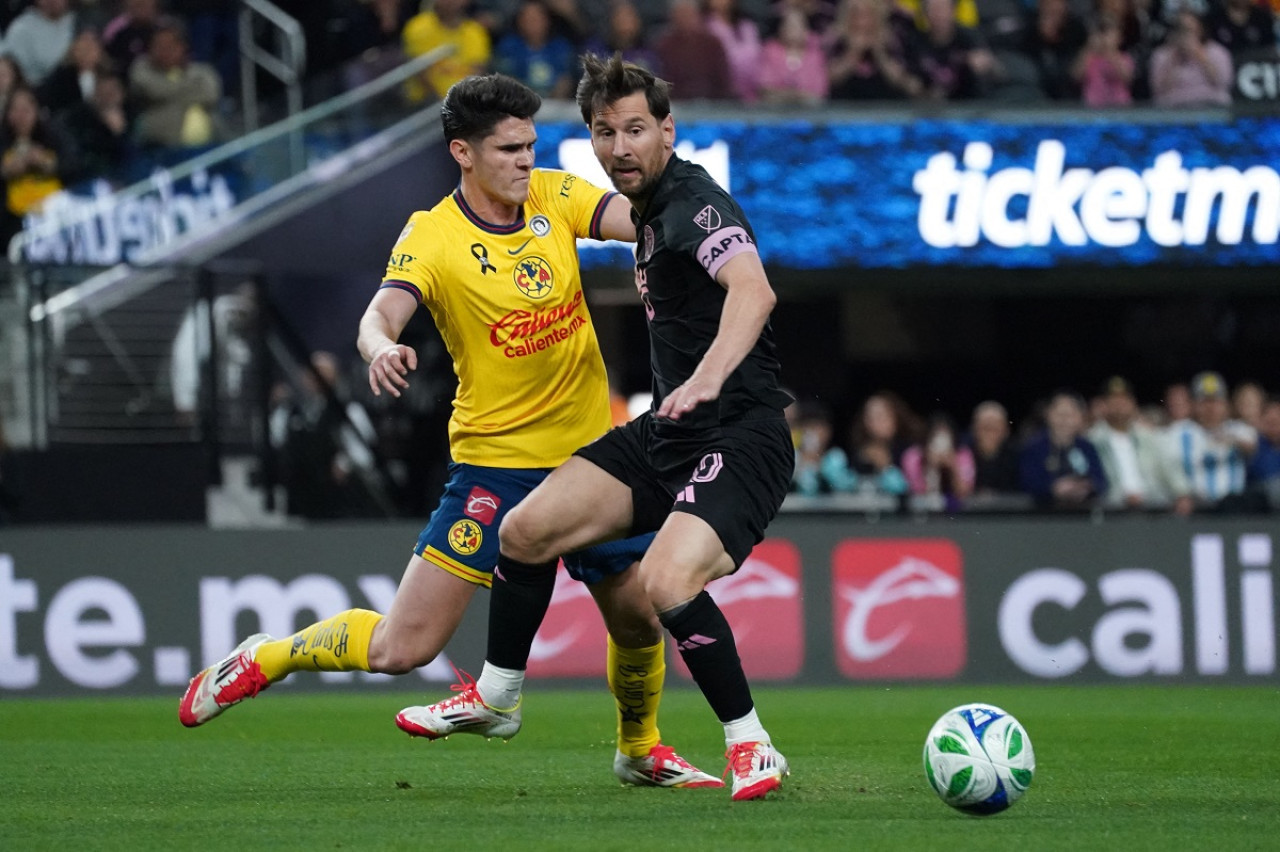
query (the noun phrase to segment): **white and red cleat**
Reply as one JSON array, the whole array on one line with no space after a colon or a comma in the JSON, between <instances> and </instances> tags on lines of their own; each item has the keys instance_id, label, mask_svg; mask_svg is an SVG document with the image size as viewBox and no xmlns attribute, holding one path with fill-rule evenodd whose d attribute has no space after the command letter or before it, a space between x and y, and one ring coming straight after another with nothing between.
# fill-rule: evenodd
<instances>
[{"instance_id":1,"label":"white and red cleat","mask_svg":"<svg viewBox=\"0 0 1280 852\"><path fill-rule=\"evenodd\" d=\"M519 704L510 710L502 711L489 707L480 696L474 680L466 680L451 687L458 695L432 705L407 707L397 714L395 722L399 728L412 736L424 737L432 740L445 738L455 733L473 733L487 738L497 737L509 741L521 728L521 712Z\"/></svg>"},{"instance_id":2,"label":"white and red cleat","mask_svg":"<svg viewBox=\"0 0 1280 852\"><path fill-rule=\"evenodd\" d=\"M273 638L261 632L247 638L227 657L197 674L191 681L180 702L179 717L182 724L188 727L198 726L214 718L230 707L247 698L252 698L270 685L254 658L259 647Z\"/></svg>"},{"instance_id":3,"label":"white and red cleat","mask_svg":"<svg viewBox=\"0 0 1280 852\"><path fill-rule=\"evenodd\" d=\"M725 774L732 774L732 801L741 801L762 798L771 792L780 788L783 777L789 775L789 767L785 758L768 742L758 741L732 744L725 753L728 763Z\"/></svg>"},{"instance_id":4,"label":"white and red cleat","mask_svg":"<svg viewBox=\"0 0 1280 852\"><path fill-rule=\"evenodd\" d=\"M626 785L684 788L721 788L725 786L722 780L700 770L690 764L671 747L660 744L653 747L646 756L633 758L616 751L614 763L614 774Z\"/></svg>"}]
</instances>

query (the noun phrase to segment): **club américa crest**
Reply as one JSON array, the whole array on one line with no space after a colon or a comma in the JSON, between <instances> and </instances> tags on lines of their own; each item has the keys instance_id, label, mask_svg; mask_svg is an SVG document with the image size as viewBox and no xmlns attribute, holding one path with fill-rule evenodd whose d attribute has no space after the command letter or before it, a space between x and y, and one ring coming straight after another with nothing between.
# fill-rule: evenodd
<instances>
[{"instance_id":1,"label":"club am\u00e9rica crest","mask_svg":"<svg viewBox=\"0 0 1280 852\"><path fill-rule=\"evenodd\" d=\"M541 299L551 293L554 281L553 271L549 263L545 260L536 256L522 258L515 264L513 275L514 283L521 292L533 300Z\"/></svg>"},{"instance_id":2,"label":"club am\u00e9rica crest","mask_svg":"<svg viewBox=\"0 0 1280 852\"><path fill-rule=\"evenodd\" d=\"M461 555L468 556L477 552L481 547L483 536L481 525L475 521L468 518L464 518L454 523L450 528L448 535L448 540L451 548Z\"/></svg>"}]
</instances>

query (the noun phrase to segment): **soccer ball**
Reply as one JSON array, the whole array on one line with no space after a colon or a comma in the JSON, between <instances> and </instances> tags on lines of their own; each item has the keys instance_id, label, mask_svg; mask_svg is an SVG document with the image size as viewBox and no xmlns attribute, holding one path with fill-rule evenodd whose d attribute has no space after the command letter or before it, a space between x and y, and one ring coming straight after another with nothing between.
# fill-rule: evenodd
<instances>
[{"instance_id":1,"label":"soccer ball","mask_svg":"<svg viewBox=\"0 0 1280 852\"><path fill-rule=\"evenodd\" d=\"M1022 726L1015 718L999 708L988 704L972 703L956 707L942 715L930 730L924 746L923 758L925 771L931 785L944 802L965 813L984 816L1001 812L1018 800L1027 790L1034 774L1035 762L1031 741Z\"/></svg>"}]
</instances>

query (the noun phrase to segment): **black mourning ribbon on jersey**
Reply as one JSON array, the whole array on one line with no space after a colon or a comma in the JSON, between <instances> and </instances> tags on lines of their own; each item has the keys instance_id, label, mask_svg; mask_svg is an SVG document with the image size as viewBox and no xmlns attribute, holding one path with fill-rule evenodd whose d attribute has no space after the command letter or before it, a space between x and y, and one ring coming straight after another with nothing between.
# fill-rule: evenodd
<instances>
[{"instance_id":1,"label":"black mourning ribbon on jersey","mask_svg":"<svg viewBox=\"0 0 1280 852\"><path fill-rule=\"evenodd\" d=\"M497 272L497 268L490 263L488 257L486 247L480 243L476 243L471 246L471 252L476 259L481 263L482 273L485 274L490 271Z\"/></svg>"}]
</instances>

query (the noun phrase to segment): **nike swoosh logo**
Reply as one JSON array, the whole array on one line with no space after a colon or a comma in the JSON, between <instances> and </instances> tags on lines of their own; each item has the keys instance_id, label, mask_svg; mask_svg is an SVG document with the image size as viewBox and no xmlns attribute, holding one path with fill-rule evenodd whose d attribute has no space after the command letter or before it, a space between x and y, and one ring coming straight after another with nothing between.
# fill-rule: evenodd
<instances>
[{"instance_id":1,"label":"nike swoosh logo","mask_svg":"<svg viewBox=\"0 0 1280 852\"><path fill-rule=\"evenodd\" d=\"M513 256L519 254L529 243L533 238L531 237L514 250L508 250L507 253Z\"/></svg>"}]
</instances>

